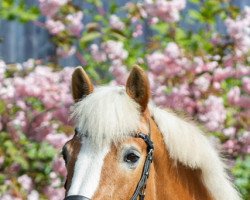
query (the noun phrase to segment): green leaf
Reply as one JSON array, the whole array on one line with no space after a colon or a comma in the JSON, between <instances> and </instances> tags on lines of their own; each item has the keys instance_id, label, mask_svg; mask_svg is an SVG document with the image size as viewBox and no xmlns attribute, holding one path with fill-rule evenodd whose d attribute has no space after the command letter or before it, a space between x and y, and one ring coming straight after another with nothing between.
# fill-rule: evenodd
<instances>
[{"instance_id":1,"label":"green leaf","mask_svg":"<svg viewBox=\"0 0 250 200\"><path fill-rule=\"evenodd\" d=\"M196 10L189 10L188 13L188 15L194 19L199 21L203 21L203 15L202 17L201 13Z\"/></svg>"},{"instance_id":2,"label":"green leaf","mask_svg":"<svg viewBox=\"0 0 250 200\"><path fill-rule=\"evenodd\" d=\"M178 41L182 40L186 38L186 33L183 29L179 28L176 28L176 32L175 39Z\"/></svg>"},{"instance_id":3,"label":"green leaf","mask_svg":"<svg viewBox=\"0 0 250 200\"><path fill-rule=\"evenodd\" d=\"M102 7L103 5L102 1L100 0L93 0L93 2L96 6L97 7Z\"/></svg>"},{"instance_id":4,"label":"green leaf","mask_svg":"<svg viewBox=\"0 0 250 200\"><path fill-rule=\"evenodd\" d=\"M200 0L189 0L189 2L195 4L199 4L200 2Z\"/></svg>"},{"instance_id":5,"label":"green leaf","mask_svg":"<svg viewBox=\"0 0 250 200\"><path fill-rule=\"evenodd\" d=\"M112 31L110 34L110 36L115 38L117 40L122 41L126 40L126 38L124 34L120 32L116 31Z\"/></svg>"},{"instance_id":6,"label":"green leaf","mask_svg":"<svg viewBox=\"0 0 250 200\"><path fill-rule=\"evenodd\" d=\"M87 43L92 41L96 39L101 37L101 33L99 32L92 32L88 33L84 34L84 35L80 40L80 45L83 47L85 47Z\"/></svg>"},{"instance_id":7,"label":"green leaf","mask_svg":"<svg viewBox=\"0 0 250 200\"><path fill-rule=\"evenodd\" d=\"M0 174L0 185L4 184L5 179L5 175L4 174Z\"/></svg>"},{"instance_id":8,"label":"green leaf","mask_svg":"<svg viewBox=\"0 0 250 200\"><path fill-rule=\"evenodd\" d=\"M0 2L0 18L1 18L12 21L12 20L16 20L20 22L25 23L31 21L33 21L37 19L40 13L38 7L33 6L28 8L26 3L25 5L25 1L21 0L11 1L13 0L2 0L4 1Z\"/></svg>"},{"instance_id":9,"label":"green leaf","mask_svg":"<svg viewBox=\"0 0 250 200\"><path fill-rule=\"evenodd\" d=\"M244 159L242 158L238 158L234 167L232 170L232 172L235 177L235 183L239 190L243 196L244 199L248 199L248 198L250 195L250 156L248 156Z\"/></svg>"},{"instance_id":10,"label":"green leaf","mask_svg":"<svg viewBox=\"0 0 250 200\"><path fill-rule=\"evenodd\" d=\"M28 157L31 159L35 159L37 156L37 149L33 147L31 147L28 152Z\"/></svg>"},{"instance_id":11,"label":"green leaf","mask_svg":"<svg viewBox=\"0 0 250 200\"><path fill-rule=\"evenodd\" d=\"M157 31L158 31L159 34L166 34L168 30L169 26L167 23L162 23L160 22L154 25L152 25L152 28Z\"/></svg>"},{"instance_id":12,"label":"green leaf","mask_svg":"<svg viewBox=\"0 0 250 200\"><path fill-rule=\"evenodd\" d=\"M0 100L0 114L3 114L6 110L6 106L4 101L2 100Z\"/></svg>"}]
</instances>

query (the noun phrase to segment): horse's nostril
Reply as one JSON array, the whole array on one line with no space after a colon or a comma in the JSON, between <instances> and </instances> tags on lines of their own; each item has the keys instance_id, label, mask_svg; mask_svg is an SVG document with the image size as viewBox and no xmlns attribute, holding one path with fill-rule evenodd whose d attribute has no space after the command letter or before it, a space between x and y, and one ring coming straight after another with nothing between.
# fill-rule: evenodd
<instances>
[{"instance_id":1,"label":"horse's nostril","mask_svg":"<svg viewBox=\"0 0 250 200\"><path fill-rule=\"evenodd\" d=\"M84 196L78 195L69 195L71 196L67 196L64 200L92 200Z\"/></svg>"}]
</instances>

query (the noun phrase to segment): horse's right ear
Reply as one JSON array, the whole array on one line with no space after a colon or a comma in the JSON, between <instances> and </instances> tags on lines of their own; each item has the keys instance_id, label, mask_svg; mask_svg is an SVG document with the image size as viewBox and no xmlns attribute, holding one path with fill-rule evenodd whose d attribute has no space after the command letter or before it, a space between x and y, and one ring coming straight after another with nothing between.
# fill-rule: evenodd
<instances>
[{"instance_id":1,"label":"horse's right ear","mask_svg":"<svg viewBox=\"0 0 250 200\"><path fill-rule=\"evenodd\" d=\"M74 71L72 75L72 95L75 102L79 101L79 100L93 92L94 87L90 79L86 73L83 69L82 67L77 67Z\"/></svg>"},{"instance_id":2,"label":"horse's right ear","mask_svg":"<svg viewBox=\"0 0 250 200\"><path fill-rule=\"evenodd\" d=\"M149 82L148 78L146 74L142 68L138 66L134 66L130 74L126 84L126 91L128 95L138 103L141 107L141 111L143 112L146 110L148 102L149 102L150 94L150 89Z\"/></svg>"}]
</instances>

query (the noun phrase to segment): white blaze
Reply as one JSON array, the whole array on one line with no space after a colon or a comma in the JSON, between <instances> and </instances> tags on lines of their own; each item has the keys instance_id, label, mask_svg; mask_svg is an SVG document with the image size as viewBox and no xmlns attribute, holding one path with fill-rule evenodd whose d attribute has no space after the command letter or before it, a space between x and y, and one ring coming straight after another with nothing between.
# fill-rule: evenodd
<instances>
[{"instance_id":1,"label":"white blaze","mask_svg":"<svg viewBox=\"0 0 250 200\"><path fill-rule=\"evenodd\" d=\"M69 190L67 196L72 195L81 195L91 199L93 196L98 187L100 180L103 163L106 156L109 151L110 148L106 146L101 149L97 150L90 142L90 141L85 140L82 144L81 148L78 155L75 165L70 189Z\"/></svg>"}]
</instances>

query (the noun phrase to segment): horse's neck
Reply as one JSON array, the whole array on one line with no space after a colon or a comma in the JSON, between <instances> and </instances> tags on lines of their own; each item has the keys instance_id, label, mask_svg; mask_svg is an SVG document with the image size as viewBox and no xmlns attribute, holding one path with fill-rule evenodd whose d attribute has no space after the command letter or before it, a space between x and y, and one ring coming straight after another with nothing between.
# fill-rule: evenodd
<instances>
[{"instance_id":1,"label":"horse's neck","mask_svg":"<svg viewBox=\"0 0 250 200\"><path fill-rule=\"evenodd\" d=\"M155 146L153 167L152 168L150 174L148 189L147 193L152 195L146 195L147 199L155 199L178 200L178 199L193 200L199 199L206 200L212 200L207 190L203 184L201 178L201 170L194 170L187 167L178 162L173 161L170 157L166 149L162 135L159 131L154 123L152 123L152 139L154 142Z\"/></svg>"}]
</instances>

